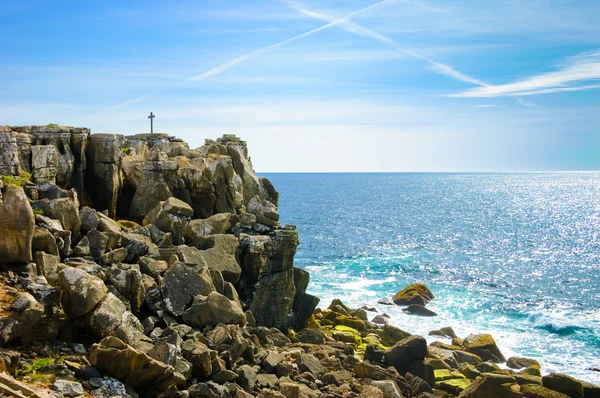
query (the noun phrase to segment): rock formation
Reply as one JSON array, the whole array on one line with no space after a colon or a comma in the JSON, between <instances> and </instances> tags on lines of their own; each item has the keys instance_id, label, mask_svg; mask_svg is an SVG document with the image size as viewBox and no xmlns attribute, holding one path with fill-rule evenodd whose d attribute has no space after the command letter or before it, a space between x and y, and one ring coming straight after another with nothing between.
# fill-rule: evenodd
<instances>
[{"instance_id":1,"label":"rock formation","mask_svg":"<svg viewBox=\"0 0 600 398\"><path fill-rule=\"evenodd\" d=\"M181 140L161 134L128 136L90 133L89 129L57 126L0 127L0 329L0 395L27 396L61 396L132 397L138 396L231 398L402 397L458 396L465 397L536 396L597 396L600 388L556 373L542 378L538 362L525 358L511 358L508 365L521 370L501 370L495 363L505 360L491 335L481 334L459 339L449 327L431 333L453 338L452 344L433 343L388 324L386 316L378 315L378 322L368 322L365 309L352 309L335 299L327 309L318 309L319 299L307 293L310 277L307 271L294 267L294 256L300 240L295 226L281 225L277 211L279 195L269 180L255 175L245 142L230 134L192 150ZM424 313L424 305L434 297L425 285L414 285L395 295L394 301ZM47 390L36 389L22 382L36 383Z\"/></svg>"}]
</instances>

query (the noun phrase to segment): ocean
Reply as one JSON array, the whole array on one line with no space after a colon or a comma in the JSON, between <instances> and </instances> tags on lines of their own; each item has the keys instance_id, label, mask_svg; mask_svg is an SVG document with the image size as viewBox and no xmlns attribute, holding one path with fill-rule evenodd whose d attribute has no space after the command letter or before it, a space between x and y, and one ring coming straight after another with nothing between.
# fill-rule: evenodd
<instances>
[{"instance_id":1,"label":"ocean","mask_svg":"<svg viewBox=\"0 0 600 398\"><path fill-rule=\"evenodd\" d=\"M450 325L461 338L473 333L491 333L507 358L514 355L534 358L541 362L543 373L560 372L600 385L600 373L587 368L600 366L600 173L304 173L294 174L264 173L280 193L281 223L297 225L301 241L294 264L311 272L308 292L321 298L320 307L325 308L336 297L353 308L366 304L390 315L390 323L411 333L426 336L430 330ZM415 281L428 285L436 297L427 307L438 313L436 317L420 317L403 313L401 307L376 304L379 299L388 297Z\"/></svg>"}]
</instances>

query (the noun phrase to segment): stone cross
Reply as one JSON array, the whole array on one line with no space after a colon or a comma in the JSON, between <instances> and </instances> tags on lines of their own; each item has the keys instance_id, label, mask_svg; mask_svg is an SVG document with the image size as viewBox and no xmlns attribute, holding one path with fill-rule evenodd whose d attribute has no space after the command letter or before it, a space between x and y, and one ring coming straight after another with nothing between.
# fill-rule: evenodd
<instances>
[{"instance_id":1,"label":"stone cross","mask_svg":"<svg viewBox=\"0 0 600 398\"><path fill-rule=\"evenodd\" d=\"M153 120L155 117L155 115L151 112L149 116L147 117L150 119L151 123L151 134L153 134Z\"/></svg>"}]
</instances>

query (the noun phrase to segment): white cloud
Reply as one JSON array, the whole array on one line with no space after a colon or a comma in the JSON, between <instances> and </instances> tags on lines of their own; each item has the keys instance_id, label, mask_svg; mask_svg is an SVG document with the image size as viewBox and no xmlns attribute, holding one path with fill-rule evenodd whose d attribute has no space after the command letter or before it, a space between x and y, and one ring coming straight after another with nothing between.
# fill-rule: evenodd
<instances>
[{"instance_id":1,"label":"white cloud","mask_svg":"<svg viewBox=\"0 0 600 398\"><path fill-rule=\"evenodd\" d=\"M585 53L569 59L555 71L539 74L528 78L505 84L484 86L468 90L451 96L456 97L466 97L473 98L490 97L513 96L526 96L559 92L588 90L600 88L599 84L589 84L600 79L600 51L597 52Z\"/></svg>"}]
</instances>

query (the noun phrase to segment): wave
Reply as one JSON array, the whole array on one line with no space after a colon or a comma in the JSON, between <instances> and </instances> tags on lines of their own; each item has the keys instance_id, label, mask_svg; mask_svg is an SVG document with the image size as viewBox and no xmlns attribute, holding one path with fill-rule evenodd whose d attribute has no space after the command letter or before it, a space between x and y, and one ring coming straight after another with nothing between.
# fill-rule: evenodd
<instances>
[{"instance_id":1,"label":"wave","mask_svg":"<svg viewBox=\"0 0 600 398\"><path fill-rule=\"evenodd\" d=\"M564 336L569 335L581 330L589 329L583 325L572 320L565 316L561 316L551 315L547 313L538 312L528 314L527 319L533 324L536 329L544 330L551 333Z\"/></svg>"}]
</instances>

